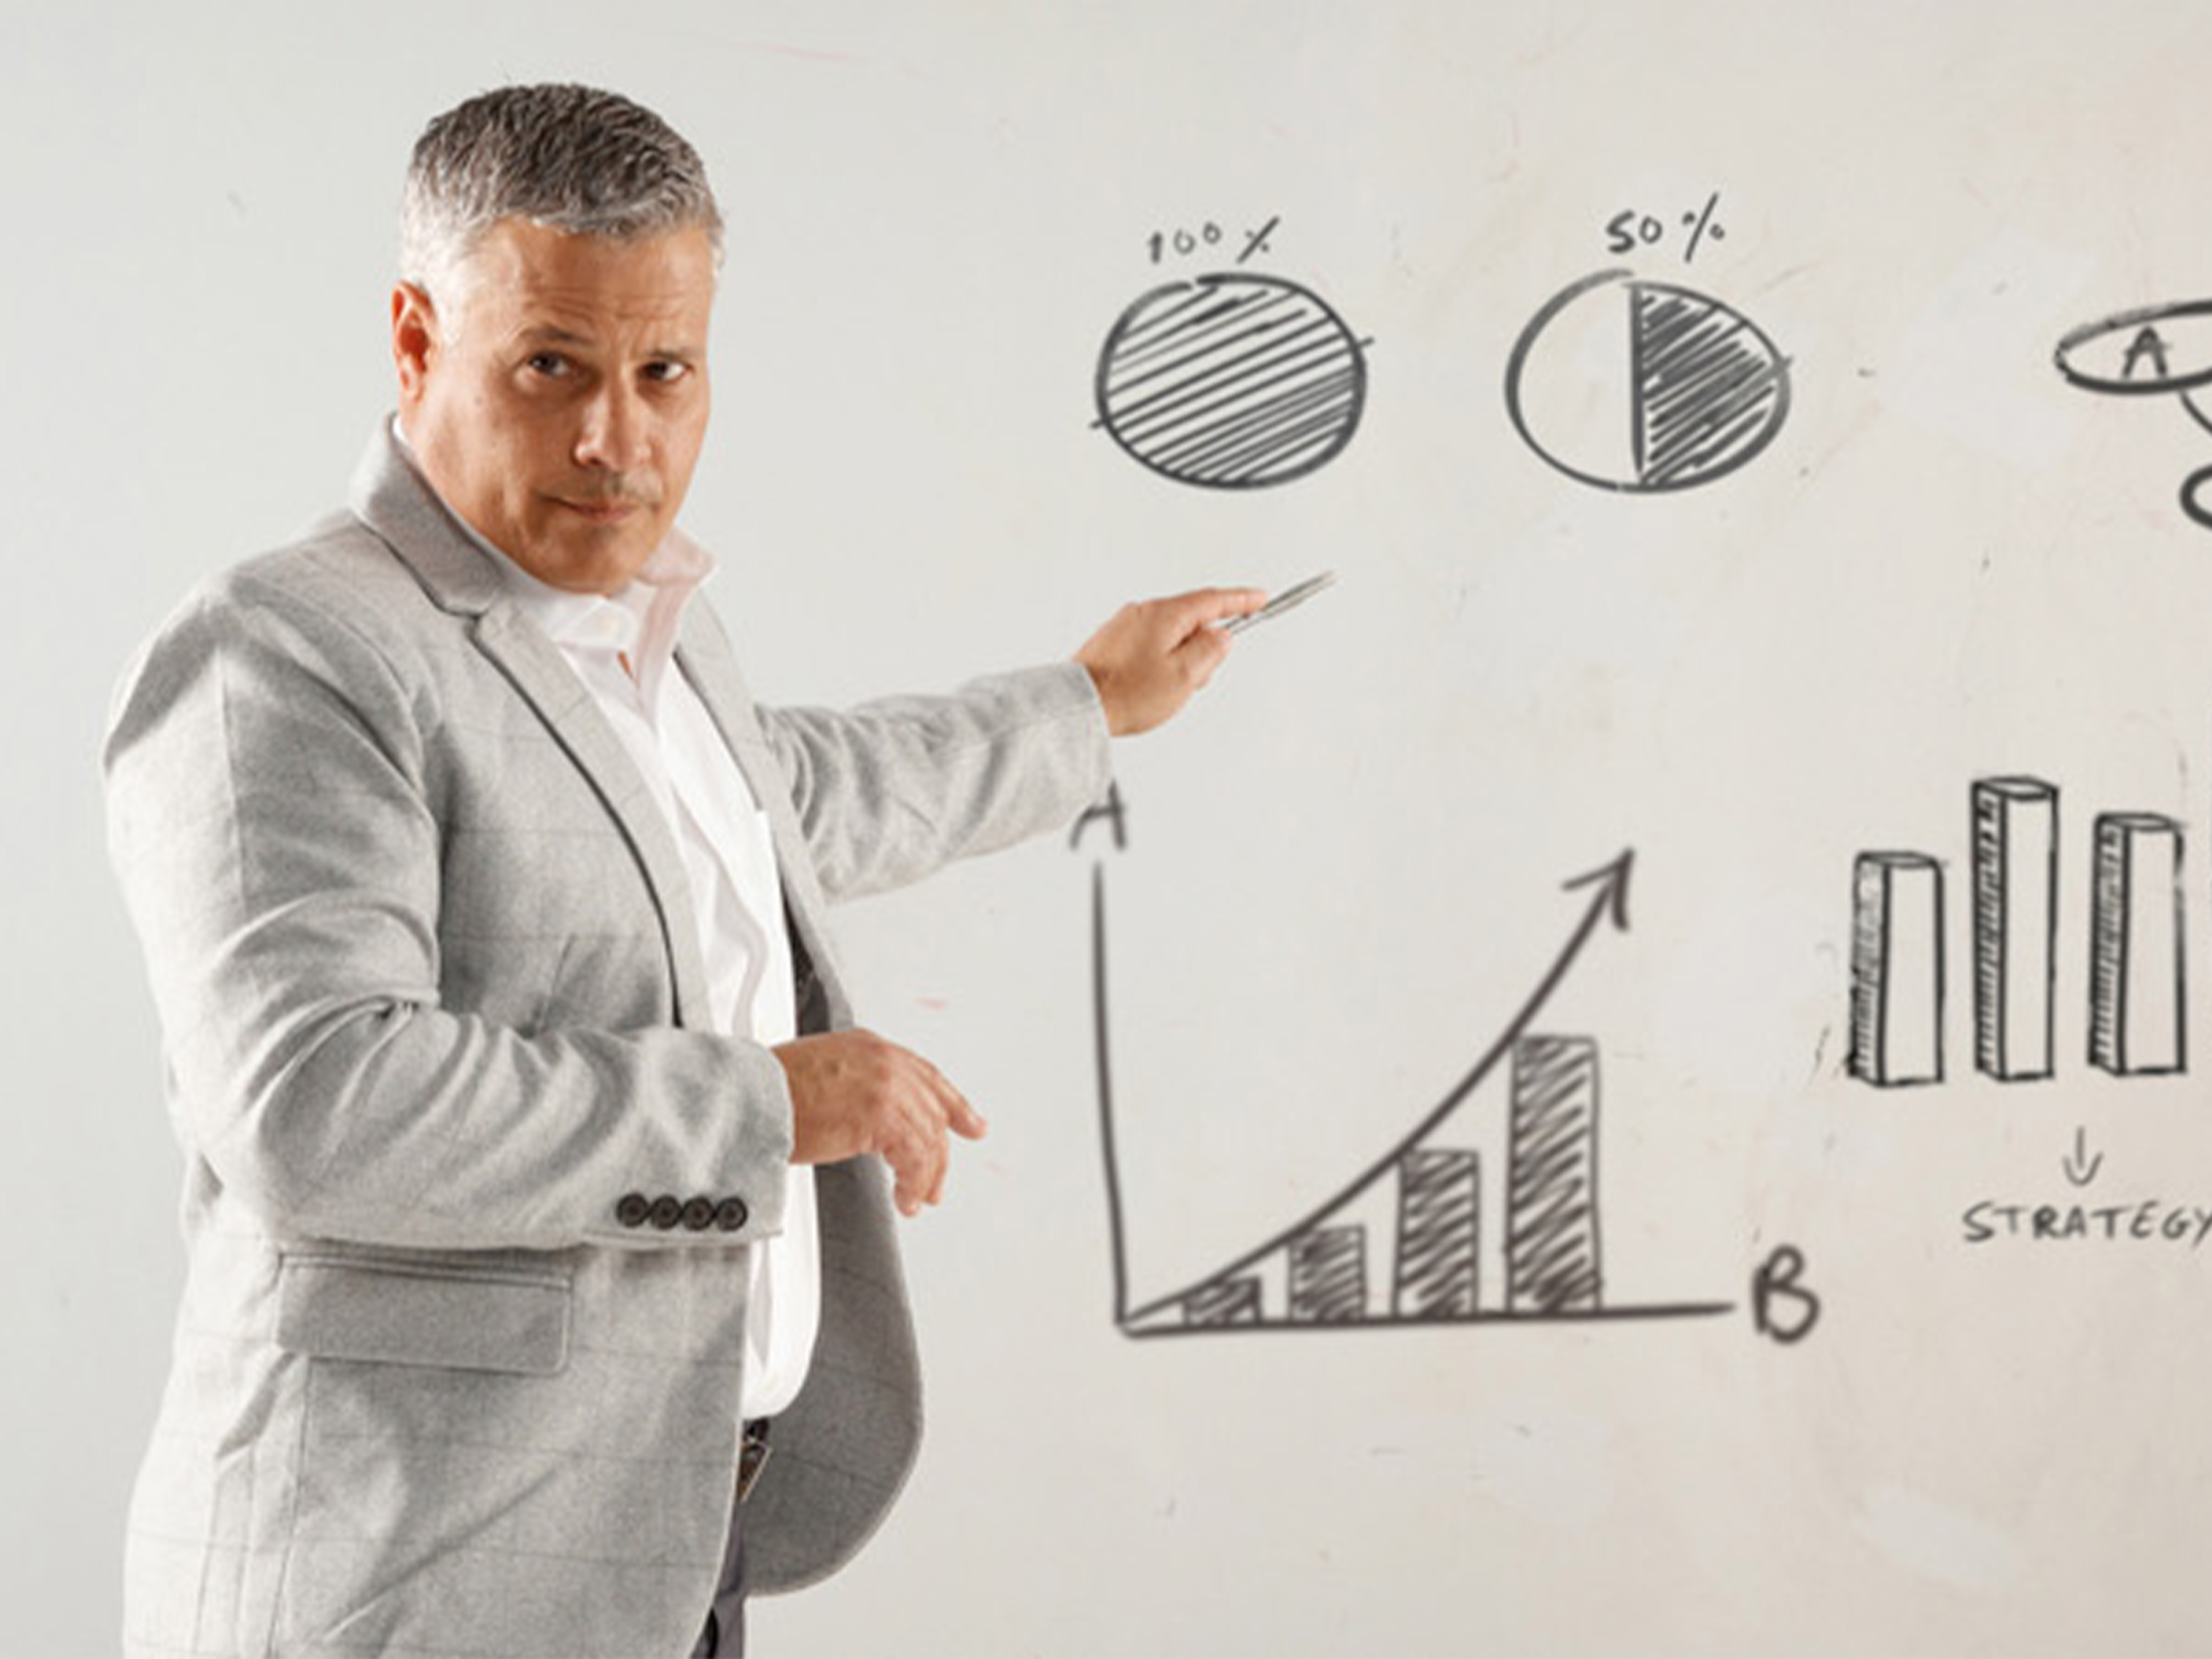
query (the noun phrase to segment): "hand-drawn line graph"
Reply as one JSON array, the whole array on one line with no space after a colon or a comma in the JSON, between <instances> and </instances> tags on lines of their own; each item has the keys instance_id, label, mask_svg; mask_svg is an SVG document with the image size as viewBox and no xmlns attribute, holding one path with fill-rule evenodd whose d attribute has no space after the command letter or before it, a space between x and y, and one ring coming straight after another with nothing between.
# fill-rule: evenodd
<instances>
[{"instance_id":1,"label":"hand-drawn line graph","mask_svg":"<svg viewBox=\"0 0 2212 1659\"><path fill-rule=\"evenodd\" d=\"M2139 307L2073 329L2061 338L2054 354L2057 369L2069 383L2087 390L2118 396L2174 395L2197 424L2212 432L2212 417L2195 395L2212 385L2212 299ZM2212 529L2212 465L2192 471L2180 487L2179 498L2184 512L2198 525Z\"/></svg>"},{"instance_id":2,"label":"hand-drawn line graph","mask_svg":"<svg viewBox=\"0 0 2212 1659\"><path fill-rule=\"evenodd\" d=\"M1093 389L1097 420L1126 453L1160 476L1200 487L1233 489L1267 487L1303 477L1328 463L1348 445L1360 421L1366 393L1365 346L1328 307L1307 289L1278 277L1228 271L1156 287L1133 303L1113 325L1100 353Z\"/></svg>"},{"instance_id":3,"label":"hand-drawn line graph","mask_svg":"<svg viewBox=\"0 0 2212 1659\"><path fill-rule=\"evenodd\" d=\"M1330 1199L1235 1260L1176 1291L1132 1305L1115 1114L1109 1019L1106 881L1103 860L1094 861L1092 901L1094 1036L1117 1326L1130 1337L1577 1320L1648 1320L1724 1315L1732 1303L1613 1304L1605 1299L1597 1182L1600 1075L1598 1045L1589 1037L1538 1034L1533 1029L1545 1006L1604 923L1626 932L1632 852L1565 886L1591 895L1572 933L1528 999L1468 1072L1376 1160ZM1455 1144L1455 1115L1501 1066L1507 1068L1503 1295L1494 1302L1482 1295L1480 1241L1485 1160L1479 1148ZM1379 1230L1347 1217L1387 1200L1391 1225ZM1119 846L1123 828L1118 799L1109 809Z\"/></svg>"},{"instance_id":4,"label":"hand-drawn line graph","mask_svg":"<svg viewBox=\"0 0 2212 1659\"><path fill-rule=\"evenodd\" d=\"M2049 1079L2055 1074L2060 865L2060 791L2047 780L2015 776L1977 780L1972 789L1973 1019L1976 1065L1984 1074L2007 1084ZM2148 811L2105 811L2093 823L2087 1063L2118 1078L2168 1075L2186 1072L2186 988L2182 826L2172 818ZM1943 1081L1946 1008L1944 872L1940 860L1923 852L1863 853L1854 865L1850 1073L1875 1086L1898 1087Z\"/></svg>"},{"instance_id":5,"label":"hand-drawn line graph","mask_svg":"<svg viewBox=\"0 0 2212 1659\"><path fill-rule=\"evenodd\" d=\"M1790 404L1790 362L1751 320L1716 300L1679 285L1636 278L1627 270L1608 270L1579 280L1545 304L1519 337L1509 358L1504 390L1509 416L1520 436L1547 464L1587 485L1626 493L1659 493L1711 483L1744 465L1774 441ZM1594 383L1592 363L1618 381Z\"/></svg>"}]
</instances>

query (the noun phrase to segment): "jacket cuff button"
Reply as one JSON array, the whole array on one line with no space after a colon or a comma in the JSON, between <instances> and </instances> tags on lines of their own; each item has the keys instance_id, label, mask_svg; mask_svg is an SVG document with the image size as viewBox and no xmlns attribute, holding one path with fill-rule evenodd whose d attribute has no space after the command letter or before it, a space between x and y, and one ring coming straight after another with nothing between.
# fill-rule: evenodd
<instances>
[{"instance_id":1,"label":"jacket cuff button","mask_svg":"<svg viewBox=\"0 0 2212 1659\"><path fill-rule=\"evenodd\" d=\"M648 1218L651 1209L650 1201L643 1194L633 1192L625 1195L618 1201L616 1210L616 1218L621 1227L635 1229L642 1225Z\"/></svg>"},{"instance_id":2,"label":"jacket cuff button","mask_svg":"<svg viewBox=\"0 0 2212 1659\"><path fill-rule=\"evenodd\" d=\"M741 1199L732 1197L723 1200L715 1208L714 1213L714 1224L722 1231L732 1232L742 1230L749 1219L750 1214L748 1207Z\"/></svg>"},{"instance_id":3,"label":"jacket cuff button","mask_svg":"<svg viewBox=\"0 0 2212 1659\"><path fill-rule=\"evenodd\" d=\"M665 1231L675 1228L683 1215L683 1204L672 1194L663 1194L654 1200L649 1212L650 1223L655 1229Z\"/></svg>"},{"instance_id":4,"label":"jacket cuff button","mask_svg":"<svg viewBox=\"0 0 2212 1659\"><path fill-rule=\"evenodd\" d=\"M714 1223L716 1214L716 1206L709 1199L694 1196L683 1206L682 1224L690 1231L703 1231Z\"/></svg>"}]
</instances>

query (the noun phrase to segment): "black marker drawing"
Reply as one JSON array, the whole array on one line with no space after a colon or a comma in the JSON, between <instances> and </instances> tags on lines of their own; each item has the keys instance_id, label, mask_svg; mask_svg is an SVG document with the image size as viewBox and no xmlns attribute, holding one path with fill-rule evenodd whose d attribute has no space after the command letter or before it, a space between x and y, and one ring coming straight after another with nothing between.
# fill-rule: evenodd
<instances>
[{"instance_id":1,"label":"black marker drawing","mask_svg":"<svg viewBox=\"0 0 2212 1659\"><path fill-rule=\"evenodd\" d=\"M1972 787L1973 1034L1977 1067L1988 1076L2008 1083L2053 1077L2057 1054L2060 791L2045 779L2015 776L1980 779ZM2144 812L2108 812L2097 817L2093 841L2086 1054L2088 1063L2118 1078L2166 1075L2186 1071L2185 934L2182 879L2183 828L2172 818ZM1945 1046L1944 868L1932 854L1896 851L1861 854L1854 866L1849 1073L1874 1086L1891 1087L1942 1082Z\"/></svg>"},{"instance_id":2,"label":"black marker drawing","mask_svg":"<svg viewBox=\"0 0 2212 1659\"><path fill-rule=\"evenodd\" d=\"M1850 1072L1875 1086L1893 1087L1941 1082L1944 1075L1943 870L1935 859L1914 852L1874 852L1861 854L1855 865L1851 969Z\"/></svg>"},{"instance_id":3,"label":"black marker drawing","mask_svg":"<svg viewBox=\"0 0 2212 1659\"><path fill-rule=\"evenodd\" d=\"M1596 1156L1599 1105L1597 1044L1586 1038L1531 1036L1515 1045L1511 1082L1507 1258L1509 1307L1515 1312L1552 1314L1592 1311L1599 1308L1601 1286L1596 1196Z\"/></svg>"},{"instance_id":4,"label":"black marker drawing","mask_svg":"<svg viewBox=\"0 0 2212 1659\"><path fill-rule=\"evenodd\" d=\"M2154 1190L2152 1194L2093 1204L2076 1193L2051 1190L2036 1195L1984 1198L1960 1212L1960 1241L1969 1245L2077 1246L2092 1252L2106 1246L2141 1259L2202 1251L2212 1236L2212 1206L2175 1200ZM2090 1153L2087 1127L2077 1127L2072 1149L2059 1165L2069 1188L2086 1188L2096 1182L2106 1161L2102 1153Z\"/></svg>"},{"instance_id":5,"label":"black marker drawing","mask_svg":"<svg viewBox=\"0 0 2212 1659\"><path fill-rule=\"evenodd\" d=\"M2076 328L2062 337L2054 354L2057 368L2069 383L2089 391L2119 396L2171 395L2176 397L2197 424L2212 432L2212 416L2196 395L2212 385L2212 299L2136 307ZM2179 495L2185 513L2198 525L2212 529L2212 465L2193 471L2183 483Z\"/></svg>"},{"instance_id":6,"label":"black marker drawing","mask_svg":"<svg viewBox=\"0 0 2212 1659\"><path fill-rule=\"evenodd\" d=\"M1531 995L1472 1068L1381 1157L1320 1206L1229 1263L1176 1291L1133 1304L1129 1290L1109 1031L1106 883L1103 860L1093 867L1092 947L1096 1057L1117 1326L1131 1337L1471 1324L1507 1321L1623 1320L1705 1316L1731 1312L1731 1303L1615 1305L1604 1299L1597 1188L1599 1075L1597 1044L1585 1037L1538 1035L1532 1029L1545 1006L1604 923L1626 932L1631 854L1565 886L1592 892L1572 934ZM1455 1115L1502 1066L1509 1069L1503 1229L1506 1279L1502 1306L1487 1304L1482 1294L1480 1248L1485 1159ZM1381 1230L1351 1216L1363 1210L1388 1216Z\"/></svg>"},{"instance_id":7,"label":"black marker drawing","mask_svg":"<svg viewBox=\"0 0 2212 1659\"><path fill-rule=\"evenodd\" d=\"M1524 441L1549 465L1586 485L1625 493L1658 493L1707 484L1740 468L1764 450L1781 430L1790 401L1790 363L1769 337L1747 319L1716 300L1674 284L1638 279L1623 269L1584 277L1547 302L1518 337L1509 359L1504 389L1509 416ZM1619 379L1613 385L1593 386L1589 367L1595 360Z\"/></svg>"},{"instance_id":8,"label":"black marker drawing","mask_svg":"<svg viewBox=\"0 0 2212 1659\"><path fill-rule=\"evenodd\" d=\"M1399 1241L1393 1288L1394 1305L1411 1316L1442 1319L1474 1317L1480 1310L1480 1159L1474 1152L1417 1150L1407 1152L1401 1166Z\"/></svg>"},{"instance_id":9,"label":"black marker drawing","mask_svg":"<svg viewBox=\"0 0 2212 1659\"><path fill-rule=\"evenodd\" d=\"M2003 1081L2047 1079L2053 1073L2057 935L2058 795L2055 787L2034 778L1990 778L1972 786L1976 1062L1981 1071Z\"/></svg>"},{"instance_id":10,"label":"black marker drawing","mask_svg":"<svg viewBox=\"0 0 2212 1659\"><path fill-rule=\"evenodd\" d=\"M2185 974L2181 826L2171 817L2147 813L2107 813L2096 820L2091 984L2091 1063L2122 1076L2170 1074L2186 1071Z\"/></svg>"},{"instance_id":11,"label":"black marker drawing","mask_svg":"<svg viewBox=\"0 0 2212 1659\"><path fill-rule=\"evenodd\" d=\"M2085 1126L2077 1128L2073 1149L2063 1162L2062 1167L2069 1184L2085 1187L2095 1181L2104 1161L2102 1153L2091 1154L2088 1148L2087 1132Z\"/></svg>"},{"instance_id":12,"label":"black marker drawing","mask_svg":"<svg viewBox=\"0 0 2212 1659\"><path fill-rule=\"evenodd\" d=\"M1218 222L1206 221L1196 231L1184 228L1152 233L1146 240L1152 263L1158 265L1171 257L1187 258L1202 251L1214 250L1223 243L1226 233ZM1258 228L1246 230L1237 262L1241 267L1257 254L1271 251L1270 238L1281 222L1279 216L1268 219Z\"/></svg>"},{"instance_id":13,"label":"black marker drawing","mask_svg":"<svg viewBox=\"0 0 2212 1659\"><path fill-rule=\"evenodd\" d=\"M1774 1249L1754 1273L1752 1288L1753 1315L1755 1329L1779 1345L1792 1346L1808 1337L1817 1324L1824 1307L1820 1297L1804 1284L1807 1260L1803 1252L1793 1245L1782 1245Z\"/></svg>"},{"instance_id":14,"label":"black marker drawing","mask_svg":"<svg viewBox=\"0 0 2212 1659\"><path fill-rule=\"evenodd\" d=\"M1630 209L1617 213L1607 222L1607 252L1617 255L1630 253L1638 247L1653 248L1665 241L1672 231L1668 223L1658 215ZM1716 242L1726 240L1726 228L1716 219L1720 199L1717 191L1711 193L1701 208L1681 214L1680 222L1687 233L1681 258L1684 264L1692 264L1702 242L1708 238Z\"/></svg>"},{"instance_id":15,"label":"black marker drawing","mask_svg":"<svg viewBox=\"0 0 2212 1659\"><path fill-rule=\"evenodd\" d=\"M1131 305L1112 327L1099 356L1094 389L1097 421L1128 454L1160 476L1196 486L1235 490L1287 483L1325 465L1348 445L1361 419L1366 389L1365 347L1325 303L1297 284L1271 276L1231 271L1156 287Z\"/></svg>"}]
</instances>

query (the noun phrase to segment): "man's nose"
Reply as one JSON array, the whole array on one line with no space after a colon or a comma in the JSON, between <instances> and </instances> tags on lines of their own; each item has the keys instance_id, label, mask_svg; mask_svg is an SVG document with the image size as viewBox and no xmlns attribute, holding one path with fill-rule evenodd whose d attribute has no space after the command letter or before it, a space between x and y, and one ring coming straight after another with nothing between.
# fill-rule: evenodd
<instances>
[{"instance_id":1,"label":"man's nose","mask_svg":"<svg viewBox=\"0 0 2212 1659\"><path fill-rule=\"evenodd\" d=\"M649 413L640 393L634 388L611 382L599 387L585 404L575 447L575 459L580 465L626 473L639 469L647 459L649 448Z\"/></svg>"}]
</instances>

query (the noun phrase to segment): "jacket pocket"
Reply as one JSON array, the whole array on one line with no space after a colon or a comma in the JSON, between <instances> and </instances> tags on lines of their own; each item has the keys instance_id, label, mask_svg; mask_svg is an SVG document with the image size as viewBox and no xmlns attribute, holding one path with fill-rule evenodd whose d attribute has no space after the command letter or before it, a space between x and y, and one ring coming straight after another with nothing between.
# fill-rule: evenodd
<instances>
[{"instance_id":1,"label":"jacket pocket","mask_svg":"<svg viewBox=\"0 0 2212 1659\"><path fill-rule=\"evenodd\" d=\"M281 1262L276 1340L287 1352L317 1358L532 1375L550 1375L563 1370L568 1360L572 1291L568 1278L560 1272L487 1265L480 1267L302 1253L287 1255Z\"/></svg>"}]
</instances>

